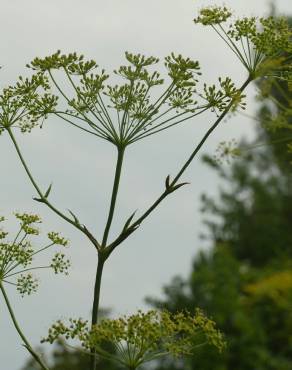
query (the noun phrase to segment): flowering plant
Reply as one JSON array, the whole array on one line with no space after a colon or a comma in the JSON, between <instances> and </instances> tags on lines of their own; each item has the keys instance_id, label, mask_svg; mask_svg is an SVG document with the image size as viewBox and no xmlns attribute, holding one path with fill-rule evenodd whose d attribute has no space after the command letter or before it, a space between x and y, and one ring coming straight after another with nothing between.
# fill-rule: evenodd
<instances>
[{"instance_id":1,"label":"flowering plant","mask_svg":"<svg viewBox=\"0 0 292 370\"><path fill-rule=\"evenodd\" d=\"M217 82L211 85L200 83L200 62L173 53L165 58L166 77L162 77L159 71L150 72L159 61L156 57L125 52L127 63L113 72L120 82L113 85L104 69L99 70L96 62L75 53L64 55L59 51L45 58L36 58L27 66L33 73L29 79L20 77L16 85L5 88L0 96L0 134L7 133L36 192L35 201L47 206L56 214L84 234L96 251L97 267L92 309L92 317L90 326L82 320L72 320L69 326L59 322L53 326L46 341L52 342L60 335L70 338L78 338L86 350L92 354L91 370L96 370L98 355L111 358L129 369L135 369L143 363L163 354L186 355L192 351L193 335L200 329L209 342L222 349L222 338L214 328L214 324L199 311L192 315L188 313L179 313L172 315L166 312L151 311L145 314L141 312L128 318L98 322L100 290L104 265L114 250L131 235L160 204L164 199L187 183L179 181L211 134L228 114L245 108L245 89L253 81L259 79L267 83L279 79L291 82L291 31L285 19L272 18L244 18L233 21L231 12L225 7L202 8L194 23L211 27L238 58L248 75L239 87L228 77L219 77ZM52 185L42 190L25 159L14 133L17 128L25 134L38 126L42 127L51 116L71 126L114 145L117 151L117 158L108 215L102 236L98 237L82 223L72 211L65 212L57 208L49 199ZM117 236L109 241L109 234L114 216L125 151L132 144L203 114L209 110L215 113L214 120L176 175L166 177L162 194L144 211L139 216L134 212L126 221ZM1 289L7 305L11 308L2 283L7 283L9 278L21 272L12 269L21 266L26 269L35 254L29 244L23 244L26 237L37 233L33 224L40 221L36 216L18 215L25 238L19 243L17 236L13 243L1 243ZM21 276L16 284L21 294L30 293L37 288L31 276ZM62 254L56 254L49 266L56 272L66 272L69 264ZM117 351L116 355L107 353L99 346L103 340L111 341ZM19 328L15 325L28 349L43 369L47 368L25 339ZM52 244L66 245L65 240L52 232L49 236ZM232 156L239 152L222 142L220 150ZM153 93L159 85L160 94ZM7 234L3 231L0 236L4 238ZM15 320L13 313L10 308L11 317ZM7 265L8 257L13 259ZM47 246L38 251L46 250Z\"/></svg>"}]
</instances>

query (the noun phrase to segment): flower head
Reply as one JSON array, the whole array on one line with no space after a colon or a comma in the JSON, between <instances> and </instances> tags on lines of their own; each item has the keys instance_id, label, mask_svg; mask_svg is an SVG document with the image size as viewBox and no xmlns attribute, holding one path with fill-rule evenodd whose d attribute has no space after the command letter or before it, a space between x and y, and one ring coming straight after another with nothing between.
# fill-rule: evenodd
<instances>
[{"instance_id":1,"label":"flower head","mask_svg":"<svg viewBox=\"0 0 292 370\"><path fill-rule=\"evenodd\" d=\"M52 343L61 336L72 339L76 338L80 340L82 345L86 350L90 350L94 349L100 356L111 359L129 369L136 369L141 365L156 358L169 354L175 357L179 357L193 354L195 346L203 340L222 350L225 344L219 331L216 330L214 322L207 318L200 310L196 310L195 314L191 314L187 312L180 312L173 314L165 310L161 312L152 310L145 313L140 311L136 314L115 319L104 319L97 325L90 329L87 322L81 319L76 320L70 319L70 324L67 325L59 321L50 328L48 336L42 341ZM110 343L115 350L114 353L109 350L103 348L103 343Z\"/></svg>"},{"instance_id":2,"label":"flower head","mask_svg":"<svg viewBox=\"0 0 292 370\"><path fill-rule=\"evenodd\" d=\"M22 133L29 132L35 127L38 126L49 113L53 111L57 103L58 98L50 93L49 92L48 78L41 73L37 73L30 78L24 78L20 76L15 86L11 86L4 88L0 97L0 134L4 131L14 127L19 128Z\"/></svg>"},{"instance_id":3,"label":"flower head","mask_svg":"<svg viewBox=\"0 0 292 370\"><path fill-rule=\"evenodd\" d=\"M245 17L232 21L231 18L231 12L225 7L213 7L201 9L197 18L194 19L195 23L200 23L204 25L211 26L230 48L248 71L251 78L267 76L272 75L287 79L287 73L291 72L289 60L289 55L291 55L292 45L291 40L292 32L286 19L273 17L262 18L252 17ZM223 24L227 21L227 25Z\"/></svg>"},{"instance_id":4,"label":"flower head","mask_svg":"<svg viewBox=\"0 0 292 370\"><path fill-rule=\"evenodd\" d=\"M229 18L230 18L232 14L230 10L226 7L223 7L214 6L210 7L203 8L199 11L199 15L194 20L195 23L200 23L203 25L210 25L219 24L224 22Z\"/></svg>"},{"instance_id":5,"label":"flower head","mask_svg":"<svg viewBox=\"0 0 292 370\"><path fill-rule=\"evenodd\" d=\"M7 283L16 286L18 292L23 296L27 294L29 295L37 290L38 283L31 273L32 270L43 269L51 269L56 273L63 273L67 274L70 263L65 257L64 253L57 253L53 256L49 265L41 266L35 265L35 260L37 255L56 245L60 245L64 246L68 244L68 241L55 232L48 233L49 243L43 247L35 248L30 238L38 236L40 231L35 225L42 223L41 219L38 215L25 213L15 213L15 217L19 222L19 229L15 237L11 240L7 239L10 233L0 228L0 283ZM5 221L4 217L0 217L0 222Z\"/></svg>"}]
</instances>

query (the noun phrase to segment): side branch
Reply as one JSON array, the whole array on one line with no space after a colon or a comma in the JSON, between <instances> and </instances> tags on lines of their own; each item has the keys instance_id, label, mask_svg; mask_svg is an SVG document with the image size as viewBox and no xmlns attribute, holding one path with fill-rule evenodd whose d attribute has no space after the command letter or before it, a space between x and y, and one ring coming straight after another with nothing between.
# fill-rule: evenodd
<instances>
[{"instance_id":1,"label":"side branch","mask_svg":"<svg viewBox=\"0 0 292 370\"><path fill-rule=\"evenodd\" d=\"M178 184L178 181L195 157L208 138L216 128L226 115L227 115L234 103L233 99L222 113L215 122L208 130L185 163L180 170L173 180L169 183L169 177L167 180L166 189L152 205L134 222L125 228L123 230L120 234L107 248L107 257L111 254L116 247L133 233L150 214L168 195L176 190L180 187L186 183ZM253 79L250 75L240 88L239 91L241 94L244 90Z\"/></svg>"},{"instance_id":2,"label":"side branch","mask_svg":"<svg viewBox=\"0 0 292 370\"><path fill-rule=\"evenodd\" d=\"M43 194L33 177L23 157L19 147L15 138L10 128L7 128L8 133L14 145L21 162L33 186L37 192L40 198L33 198L36 200L47 205L49 208L63 219L75 227L88 237L88 238L94 245L96 249L100 249L100 245L93 235L89 232L85 225L81 225L75 215L73 220L71 219L64 214L55 207L49 202L48 197L49 188L46 194Z\"/></svg>"}]
</instances>

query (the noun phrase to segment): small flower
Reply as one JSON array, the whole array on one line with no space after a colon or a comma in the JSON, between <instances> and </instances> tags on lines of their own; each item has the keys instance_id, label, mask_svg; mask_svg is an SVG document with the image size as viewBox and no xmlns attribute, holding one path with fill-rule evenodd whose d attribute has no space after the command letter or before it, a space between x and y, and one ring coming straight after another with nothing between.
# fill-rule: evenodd
<instances>
[{"instance_id":1,"label":"small flower","mask_svg":"<svg viewBox=\"0 0 292 370\"><path fill-rule=\"evenodd\" d=\"M245 103L243 100L245 97L245 95L241 93L241 91L235 87L235 85L229 77L223 78L219 77L218 82L219 80L219 88L215 85L208 86L204 83L204 94L200 94L201 97L207 101L209 106L215 111L217 110L221 112L230 107L231 111L235 111L239 107L245 110Z\"/></svg>"},{"instance_id":2,"label":"small flower","mask_svg":"<svg viewBox=\"0 0 292 370\"><path fill-rule=\"evenodd\" d=\"M35 264L35 259L38 254L42 253L56 245L60 245L64 246L68 244L68 241L56 232L52 232L48 233L49 238L52 243L39 248L35 248L29 239L32 235L38 235L39 231L34 227L34 223L41 223L41 218L37 215L25 213L15 213L16 218L20 221L20 227L12 242L6 239L9 233L0 229L0 283L8 283L16 286L18 292L23 296L27 294L29 295L36 291L38 284L36 279L31 275L30 271L40 269L50 269L57 273L63 273L68 274L68 269L70 265L69 260L66 260L64 253L56 253L50 265L39 266ZM0 217L0 222L4 221L4 217ZM28 274L22 274L26 272Z\"/></svg>"},{"instance_id":3,"label":"small flower","mask_svg":"<svg viewBox=\"0 0 292 370\"><path fill-rule=\"evenodd\" d=\"M56 253L51 262L50 267L54 270L55 274L62 273L68 275L68 270L70 266L70 261L67 259L65 259L65 255L62 253Z\"/></svg>"},{"instance_id":4,"label":"small flower","mask_svg":"<svg viewBox=\"0 0 292 370\"><path fill-rule=\"evenodd\" d=\"M22 275L22 273L19 278L17 280L17 290L23 297L25 294L29 295L34 292L36 292L38 285L37 281L30 273L26 275Z\"/></svg>"},{"instance_id":5,"label":"small flower","mask_svg":"<svg viewBox=\"0 0 292 370\"><path fill-rule=\"evenodd\" d=\"M196 23L200 23L203 25L210 25L219 24L224 22L229 18L230 18L232 14L230 10L226 7L225 7L211 6L213 7L202 8L199 12L199 16L193 20Z\"/></svg>"},{"instance_id":6,"label":"small flower","mask_svg":"<svg viewBox=\"0 0 292 370\"><path fill-rule=\"evenodd\" d=\"M221 164L225 161L229 164L231 160L241 155L241 152L237 145L238 145L235 139L233 139L229 141L224 141L220 142L216 150L216 153L214 157L215 161Z\"/></svg>"},{"instance_id":7,"label":"small flower","mask_svg":"<svg viewBox=\"0 0 292 370\"><path fill-rule=\"evenodd\" d=\"M65 246L67 246L69 242L68 240L60 236L60 234L56 232L50 232L47 234L49 239L55 244Z\"/></svg>"}]
</instances>

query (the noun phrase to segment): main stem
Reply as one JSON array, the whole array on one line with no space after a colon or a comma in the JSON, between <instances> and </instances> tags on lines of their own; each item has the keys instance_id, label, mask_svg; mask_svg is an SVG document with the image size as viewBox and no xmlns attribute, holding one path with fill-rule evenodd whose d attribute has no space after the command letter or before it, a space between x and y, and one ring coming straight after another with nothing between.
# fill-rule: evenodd
<instances>
[{"instance_id":1,"label":"main stem","mask_svg":"<svg viewBox=\"0 0 292 370\"><path fill-rule=\"evenodd\" d=\"M102 243L102 247L98 254L98 262L97 266L95 283L94 292L94 297L92 311L92 319L91 323L92 327L97 324L98 320L99 303L100 299L100 293L102 274L105 261L107 257L103 251L105 249L109 233L113 218L116 202L120 180L122 166L124 155L125 147L117 147L118 153L115 172L114 181L112 191L110 206L109 212L103 236ZM92 357L90 367L91 370L96 370L97 364L97 359L95 351L93 349L92 353Z\"/></svg>"},{"instance_id":2,"label":"main stem","mask_svg":"<svg viewBox=\"0 0 292 370\"><path fill-rule=\"evenodd\" d=\"M102 243L102 247L105 247L107 242L109 232L113 218L115 207L117 196L119 185L124 154L125 148L123 147L119 147L117 149L118 151L118 155L116 165L114 181L112 192L110 207L108 217L103 236Z\"/></svg>"},{"instance_id":3,"label":"main stem","mask_svg":"<svg viewBox=\"0 0 292 370\"><path fill-rule=\"evenodd\" d=\"M94 290L94 297L92 311L92 318L91 327L92 327L97 324L98 318L99 305L100 297L100 292L102 275L105 259L102 253L99 252L98 259L98 263L96 273L95 285ZM90 369L92 370L96 370L97 366L97 358L95 350L94 349L91 351L92 355L90 365Z\"/></svg>"},{"instance_id":4,"label":"main stem","mask_svg":"<svg viewBox=\"0 0 292 370\"><path fill-rule=\"evenodd\" d=\"M34 358L41 367L44 370L49 370L49 369L43 362L39 356L33 349L23 333L19 326L15 316L12 308L5 290L1 282L0 284L0 288L2 293L9 312L15 328L23 341L26 348Z\"/></svg>"},{"instance_id":5,"label":"main stem","mask_svg":"<svg viewBox=\"0 0 292 370\"><path fill-rule=\"evenodd\" d=\"M98 262L96 273L95 285L94 290L94 297L92 309L92 320L91 322L92 326L96 325L98 320L98 313L100 296L100 292L102 275L105 259L102 254L103 253L99 253Z\"/></svg>"}]
</instances>

